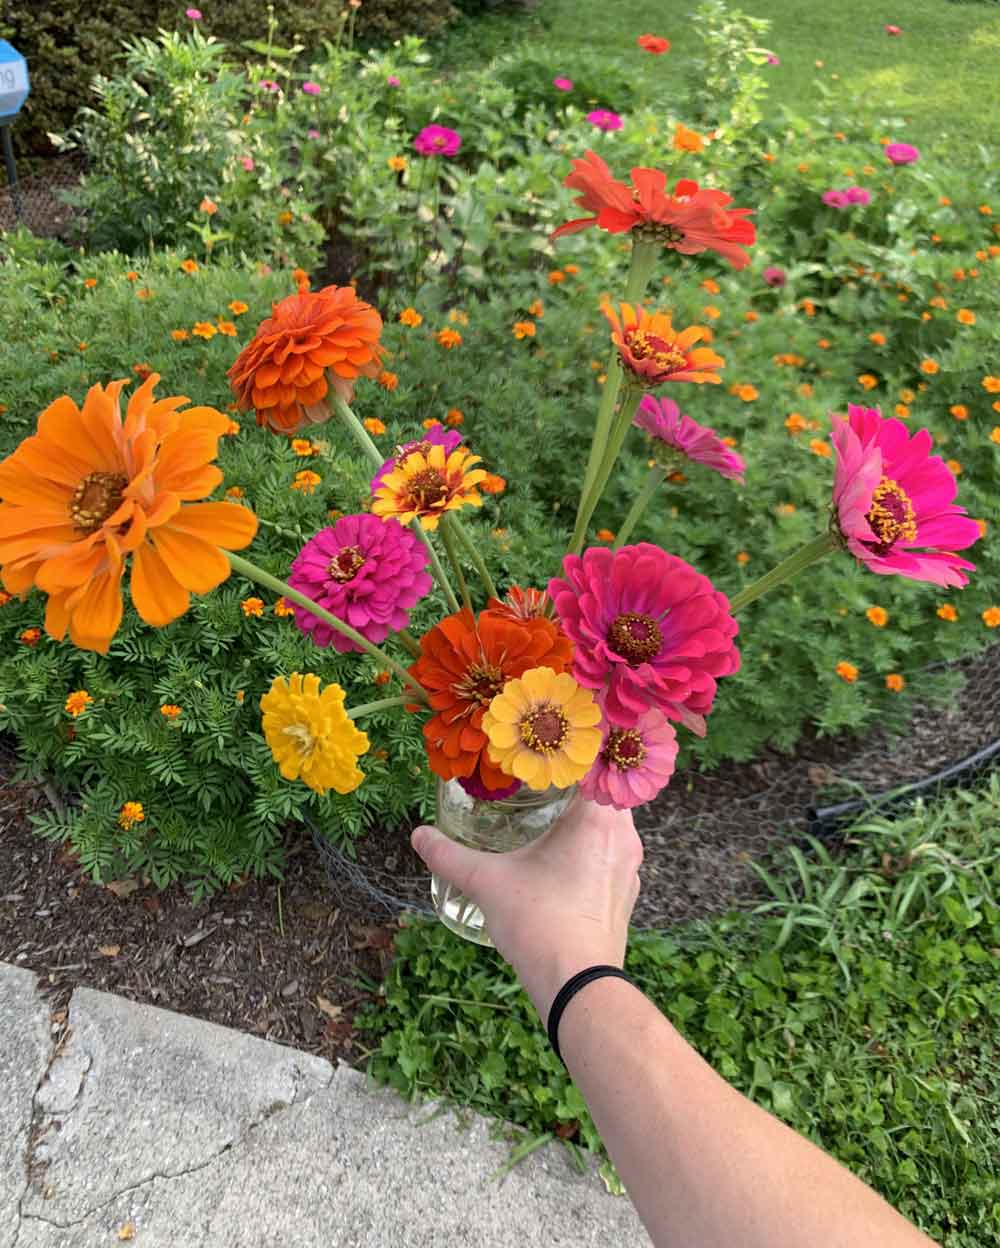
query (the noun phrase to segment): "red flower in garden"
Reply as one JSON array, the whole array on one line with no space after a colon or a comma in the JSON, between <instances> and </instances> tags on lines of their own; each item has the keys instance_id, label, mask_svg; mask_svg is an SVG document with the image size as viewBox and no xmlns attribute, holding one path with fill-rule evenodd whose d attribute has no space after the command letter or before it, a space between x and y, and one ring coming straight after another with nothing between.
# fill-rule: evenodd
<instances>
[{"instance_id":1,"label":"red flower in garden","mask_svg":"<svg viewBox=\"0 0 1000 1248\"><path fill-rule=\"evenodd\" d=\"M593 215L565 223L553 232L553 238L595 226L615 234L635 230L642 236L688 256L711 250L723 256L737 270L749 264L749 257L744 248L755 243L755 226L746 218L753 210L742 208L731 209L732 197L719 190L703 189L691 179L679 179L672 194L667 191L667 174L657 169L632 168L630 185L615 179L604 161L590 150L584 158L573 161L573 169L563 184L579 193L577 204Z\"/></svg>"},{"instance_id":2,"label":"red flower in garden","mask_svg":"<svg viewBox=\"0 0 1000 1248\"><path fill-rule=\"evenodd\" d=\"M671 43L668 39L650 34L643 34L637 39L637 43L640 48L645 51L655 55L661 55L669 51L671 47Z\"/></svg>"}]
</instances>

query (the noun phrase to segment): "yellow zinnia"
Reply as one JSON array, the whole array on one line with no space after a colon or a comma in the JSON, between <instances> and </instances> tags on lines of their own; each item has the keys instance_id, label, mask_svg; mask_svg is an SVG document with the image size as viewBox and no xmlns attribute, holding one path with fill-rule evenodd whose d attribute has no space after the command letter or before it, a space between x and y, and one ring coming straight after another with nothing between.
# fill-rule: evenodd
<instances>
[{"instance_id":1,"label":"yellow zinnia","mask_svg":"<svg viewBox=\"0 0 1000 1248\"><path fill-rule=\"evenodd\" d=\"M398 460L394 469L383 476L372 504L371 512L380 517L396 517L404 525L419 517L424 529L435 530L444 512L458 509L467 504L480 506L483 500L475 488L488 476L484 470L470 468L481 459L462 446L448 454L442 445L424 443Z\"/></svg>"},{"instance_id":2,"label":"yellow zinnia","mask_svg":"<svg viewBox=\"0 0 1000 1248\"><path fill-rule=\"evenodd\" d=\"M546 666L528 669L521 677L508 680L500 693L493 698L482 719L482 727L488 738L489 757L503 772L524 782L533 790L542 791L550 787L567 788L583 778L591 768L601 747L600 711L590 691L582 687L567 673L556 673Z\"/></svg>"},{"instance_id":3,"label":"yellow zinnia","mask_svg":"<svg viewBox=\"0 0 1000 1248\"><path fill-rule=\"evenodd\" d=\"M324 794L330 788L341 794L350 793L362 783L364 775L355 761L370 748L366 734L357 729L345 710L345 691L337 684L327 685L320 693L320 678L314 674L292 673L290 677L277 677L260 703L264 736L283 777L290 780L300 779L317 793Z\"/></svg>"}]
</instances>

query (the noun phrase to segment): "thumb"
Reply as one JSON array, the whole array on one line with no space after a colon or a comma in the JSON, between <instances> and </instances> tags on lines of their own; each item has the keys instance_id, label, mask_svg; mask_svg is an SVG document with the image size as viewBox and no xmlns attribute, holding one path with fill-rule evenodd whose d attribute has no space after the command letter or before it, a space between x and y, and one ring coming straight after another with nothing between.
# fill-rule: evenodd
<instances>
[{"instance_id":1,"label":"thumb","mask_svg":"<svg viewBox=\"0 0 1000 1248\"><path fill-rule=\"evenodd\" d=\"M411 846L433 872L441 876L467 895L472 895L471 889L479 862L486 855L453 841L433 826L424 825L416 828L411 835Z\"/></svg>"}]
</instances>

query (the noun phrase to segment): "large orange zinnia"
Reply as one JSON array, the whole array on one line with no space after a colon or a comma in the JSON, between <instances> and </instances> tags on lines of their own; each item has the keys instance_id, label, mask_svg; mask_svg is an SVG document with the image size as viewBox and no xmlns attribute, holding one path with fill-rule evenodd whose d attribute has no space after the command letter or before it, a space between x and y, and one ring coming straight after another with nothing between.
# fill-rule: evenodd
<instances>
[{"instance_id":1,"label":"large orange zinnia","mask_svg":"<svg viewBox=\"0 0 1000 1248\"><path fill-rule=\"evenodd\" d=\"M568 222L553 231L553 238L595 226L615 234L638 229L640 235L689 256L713 249L738 270L750 263L744 247L755 243L755 226L746 219L752 209L729 208L733 198L721 191L700 188L696 181L679 179L672 195L666 191L667 174L657 169L632 168L630 185L613 178L607 164L591 150L583 159L573 160L573 170L564 181L564 185L580 192L576 203L593 215Z\"/></svg>"},{"instance_id":2,"label":"large orange zinnia","mask_svg":"<svg viewBox=\"0 0 1000 1248\"><path fill-rule=\"evenodd\" d=\"M330 286L318 291L301 290L272 305L272 316L261 323L253 340L244 348L227 374L241 410L256 409L257 424L291 436L312 423L322 423L331 417L326 398L330 385L348 403L352 396L354 383L359 376L376 378L381 369L381 316L371 305L359 299L351 287Z\"/></svg>"},{"instance_id":3,"label":"large orange zinnia","mask_svg":"<svg viewBox=\"0 0 1000 1248\"><path fill-rule=\"evenodd\" d=\"M421 638L421 657L408 669L427 692L434 716L422 727L431 771L443 778L477 778L487 790L505 789L511 778L490 761L487 751L488 738L480 725L492 698L502 690L507 680L535 667L547 667L558 673L569 669L573 648L557 623L546 618L506 619L491 612L482 612L477 621L467 608L444 619Z\"/></svg>"},{"instance_id":4,"label":"large orange zinnia","mask_svg":"<svg viewBox=\"0 0 1000 1248\"><path fill-rule=\"evenodd\" d=\"M44 626L52 637L62 639L68 630L74 645L105 654L123 616L121 585L127 555L132 555L131 595L135 607L146 622L160 628L185 613L192 592L205 593L227 579L231 565L220 547L236 550L249 545L257 530L257 518L243 506L227 502L190 503L211 493L222 480L222 472L213 465L219 437L228 431L229 418L210 407L179 408L189 400L176 396L155 400L153 390L160 377L153 373L130 398L123 423L118 400L125 380L90 388L81 410L69 396L61 396L40 415L36 434L27 438L0 466L0 575L8 592L23 594L34 586L49 595Z\"/></svg>"},{"instance_id":5,"label":"large orange zinnia","mask_svg":"<svg viewBox=\"0 0 1000 1248\"><path fill-rule=\"evenodd\" d=\"M611 327L613 342L618 349L622 367L644 386L652 388L668 382L720 383L716 370L724 366L723 358L707 347L695 347L695 343L708 336L705 327L694 326L678 331L673 328L670 313L649 312L626 303L620 304L621 319L610 304L604 303L601 308Z\"/></svg>"}]
</instances>

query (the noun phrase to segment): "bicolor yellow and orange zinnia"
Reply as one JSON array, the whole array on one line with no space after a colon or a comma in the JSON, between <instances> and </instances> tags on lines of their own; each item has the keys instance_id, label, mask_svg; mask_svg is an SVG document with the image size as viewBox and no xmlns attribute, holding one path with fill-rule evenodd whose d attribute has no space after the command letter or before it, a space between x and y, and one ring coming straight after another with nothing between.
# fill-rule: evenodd
<instances>
[{"instance_id":1,"label":"bicolor yellow and orange zinnia","mask_svg":"<svg viewBox=\"0 0 1000 1248\"><path fill-rule=\"evenodd\" d=\"M206 593L228 578L231 566L222 549L242 549L254 539L258 520L247 508L228 502L200 502L222 482L222 472L213 465L218 439L228 430L229 418L211 407L180 408L189 401L184 397L154 398L158 375L153 373L129 399L124 421L119 406L124 379L90 388L81 410L70 396L61 396L39 416L37 431L0 464L0 575L7 590L20 595L35 587L49 595L44 627L57 640L67 635L80 648L106 653L123 615L121 584L128 557L132 558L131 597L140 616L153 627L163 627L187 611L191 592Z\"/></svg>"},{"instance_id":2,"label":"bicolor yellow and orange zinnia","mask_svg":"<svg viewBox=\"0 0 1000 1248\"><path fill-rule=\"evenodd\" d=\"M610 304L604 303L601 308L611 327L613 341L618 350L623 369L648 389L669 382L719 383L721 379L716 371L724 366L723 358L707 347L695 347L695 343L710 337L710 332L706 327L692 326L680 331L674 330L670 314L657 312L651 313L627 303L620 304L620 316Z\"/></svg>"}]
</instances>

